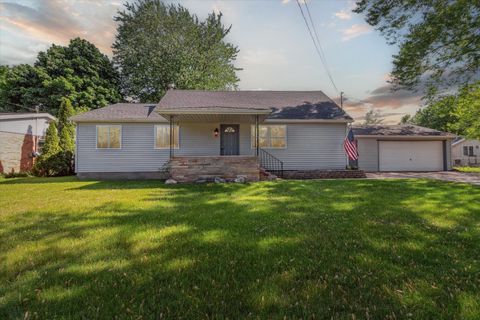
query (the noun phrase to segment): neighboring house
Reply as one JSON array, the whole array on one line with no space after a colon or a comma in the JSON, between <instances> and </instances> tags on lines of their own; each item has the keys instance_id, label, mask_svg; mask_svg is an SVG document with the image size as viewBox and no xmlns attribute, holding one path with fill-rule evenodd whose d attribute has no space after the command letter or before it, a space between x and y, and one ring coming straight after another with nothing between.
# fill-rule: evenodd
<instances>
[{"instance_id":1,"label":"neighboring house","mask_svg":"<svg viewBox=\"0 0 480 320\"><path fill-rule=\"evenodd\" d=\"M35 156L40 152L44 137L50 121L55 120L53 116L47 113L0 113L0 173L23 172L32 170Z\"/></svg>"},{"instance_id":2,"label":"neighboring house","mask_svg":"<svg viewBox=\"0 0 480 320\"><path fill-rule=\"evenodd\" d=\"M451 170L452 166L451 153L451 142L455 136L451 134L431 129L413 125L370 125L368 126L354 126L353 130L358 145L359 159L358 163L359 169L366 171L434 171Z\"/></svg>"},{"instance_id":3,"label":"neighboring house","mask_svg":"<svg viewBox=\"0 0 480 320\"><path fill-rule=\"evenodd\" d=\"M478 140L466 139L461 137L457 137L452 143L452 157L454 165L463 166L480 166L480 141Z\"/></svg>"},{"instance_id":4,"label":"neighboring house","mask_svg":"<svg viewBox=\"0 0 480 320\"><path fill-rule=\"evenodd\" d=\"M169 90L158 104L131 104L119 103L72 117L77 125L76 172L80 178L159 178L164 177L166 172L179 181L192 181L205 176L232 178L243 175L249 180L258 180L260 166L267 171L277 172L300 170L344 170L347 163L343 145L348 123L352 122L352 118L321 91L219 91Z\"/></svg>"}]
</instances>

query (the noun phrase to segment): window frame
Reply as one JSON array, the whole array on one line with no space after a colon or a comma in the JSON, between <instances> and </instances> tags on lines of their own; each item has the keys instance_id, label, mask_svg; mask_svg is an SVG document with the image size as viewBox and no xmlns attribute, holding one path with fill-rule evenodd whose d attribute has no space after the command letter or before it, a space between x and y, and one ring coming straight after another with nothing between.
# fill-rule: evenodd
<instances>
[{"instance_id":1,"label":"window frame","mask_svg":"<svg viewBox=\"0 0 480 320\"><path fill-rule=\"evenodd\" d=\"M167 127L169 130L170 124L155 124L154 127L154 149L159 150L169 150L170 148L170 146L164 147L157 147L157 127ZM180 126L177 124L176 123L173 127L175 132L175 127L178 128L178 138L176 142L175 140L176 146L174 145L173 149L176 150L180 149Z\"/></svg>"},{"instance_id":2,"label":"window frame","mask_svg":"<svg viewBox=\"0 0 480 320\"><path fill-rule=\"evenodd\" d=\"M286 144L282 147L273 147L271 143L271 129L267 131L267 137L268 145L270 146L264 147L263 147L259 145L259 148L268 149L277 149L281 150L283 149L287 149L288 143L288 138L287 125L285 124L266 124L262 125L259 125L259 133L260 131L260 127L284 127L285 134L284 139ZM250 137L251 143L251 149L255 149L255 140L256 142L255 135L255 125L251 125L251 133Z\"/></svg>"},{"instance_id":3,"label":"window frame","mask_svg":"<svg viewBox=\"0 0 480 320\"><path fill-rule=\"evenodd\" d=\"M122 144L123 134L123 129L122 125L117 125L103 124L101 125L96 125L96 142L95 146L96 150L121 150L122 148L123 142ZM109 129L108 136L108 147L102 148L104 147L98 147L98 131L99 127L116 127L120 129L119 146L120 147L116 148L110 147L110 131Z\"/></svg>"}]
</instances>

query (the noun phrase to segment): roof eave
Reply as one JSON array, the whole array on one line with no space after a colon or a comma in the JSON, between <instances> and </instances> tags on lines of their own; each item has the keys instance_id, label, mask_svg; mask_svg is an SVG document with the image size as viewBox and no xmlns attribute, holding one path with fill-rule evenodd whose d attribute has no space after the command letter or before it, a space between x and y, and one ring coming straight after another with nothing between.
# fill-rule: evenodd
<instances>
[{"instance_id":1,"label":"roof eave","mask_svg":"<svg viewBox=\"0 0 480 320\"><path fill-rule=\"evenodd\" d=\"M354 121L353 119L291 119L285 118L287 119L266 119L265 122L278 123L286 123L284 122L293 123L350 123Z\"/></svg>"},{"instance_id":2,"label":"roof eave","mask_svg":"<svg viewBox=\"0 0 480 320\"><path fill-rule=\"evenodd\" d=\"M186 110L176 109L165 109L163 110L155 110L160 115L186 115L190 114L201 115L245 115L271 114L269 113L273 112L269 109L260 109L256 110L252 109L244 110L239 109L225 110L205 109L200 110L190 109Z\"/></svg>"},{"instance_id":3,"label":"roof eave","mask_svg":"<svg viewBox=\"0 0 480 320\"><path fill-rule=\"evenodd\" d=\"M420 139L429 139L433 140L448 139L454 139L454 137L449 135L361 135L355 134L354 137L357 138L378 138L399 139L413 139L411 138Z\"/></svg>"},{"instance_id":4,"label":"roof eave","mask_svg":"<svg viewBox=\"0 0 480 320\"><path fill-rule=\"evenodd\" d=\"M74 119L70 120L76 123L156 123L169 122L165 119L137 119L121 118L117 118L115 119L80 119L76 120Z\"/></svg>"}]
</instances>

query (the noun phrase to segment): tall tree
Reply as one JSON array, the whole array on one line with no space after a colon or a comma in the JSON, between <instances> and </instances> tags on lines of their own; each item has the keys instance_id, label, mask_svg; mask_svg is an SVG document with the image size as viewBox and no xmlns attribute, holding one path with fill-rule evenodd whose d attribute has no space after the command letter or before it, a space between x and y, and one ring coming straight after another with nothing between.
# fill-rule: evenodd
<instances>
[{"instance_id":1,"label":"tall tree","mask_svg":"<svg viewBox=\"0 0 480 320\"><path fill-rule=\"evenodd\" d=\"M185 8L179 5L167 5L159 0L138 0L140 1L125 4L125 11L119 11L114 20L118 23L116 39L113 45L114 61L120 70L122 88L124 95L143 102L158 102L171 84L180 89L235 89L239 80L236 75L237 68L233 65L239 51L236 46L226 42L225 38L230 31L230 27L226 28L222 23L222 14L210 13L205 21L200 21L196 15L192 14Z\"/></svg>"},{"instance_id":2,"label":"tall tree","mask_svg":"<svg viewBox=\"0 0 480 320\"><path fill-rule=\"evenodd\" d=\"M480 81L465 87L460 90L458 94L443 97L430 101L428 105L422 109L419 109L413 117L409 115L402 117L401 123L410 123L452 133L474 139L480 139Z\"/></svg>"},{"instance_id":3,"label":"tall tree","mask_svg":"<svg viewBox=\"0 0 480 320\"><path fill-rule=\"evenodd\" d=\"M62 98L62 100L59 111L58 115L58 119L59 127L58 125L59 135L59 144L61 149L66 152L73 153L75 146L74 138L75 134L75 126L73 122L68 119L74 115L74 110L70 101L66 98Z\"/></svg>"},{"instance_id":4,"label":"tall tree","mask_svg":"<svg viewBox=\"0 0 480 320\"><path fill-rule=\"evenodd\" d=\"M450 129L460 132L467 137L480 140L480 81L475 83L462 89L458 95L456 101L456 107L453 114L458 120L454 123L450 125Z\"/></svg>"},{"instance_id":5,"label":"tall tree","mask_svg":"<svg viewBox=\"0 0 480 320\"><path fill-rule=\"evenodd\" d=\"M367 23L381 31L386 37L390 44L399 44L399 53L393 56L393 62L392 81L396 88L401 87L410 89L426 86L428 96L434 96L445 90L456 90L477 80L480 74L480 4L478 0L410 0L406 1L376 0L358 0L354 12L365 13Z\"/></svg>"},{"instance_id":6,"label":"tall tree","mask_svg":"<svg viewBox=\"0 0 480 320\"><path fill-rule=\"evenodd\" d=\"M47 51L39 53L34 66L26 65L20 65L10 68L7 73L4 95L9 107L10 111L24 111L21 106L28 108L38 105L42 105L44 111L57 115L59 105L63 97L69 98L76 110L87 110L102 107L110 103L118 102L121 98L119 87L119 76L108 57L100 52L91 42L78 38L71 40L68 46L52 45Z\"/></svg>"},{"instance_id":7,"label":"tall tree","mask_svg":"<svg viewBox=\"0 0 480 320\"><path fill-rule=\"evenodd\" d=\"M413 118L413 122L418 125L446 132L450 131L452 124L458 121L458 119L454 113L456 96L447 96L430 101L428 105L422 109L419 109ZM453 133L459 133L458 131Z\"/></svg>"},{"instance_id":8,"label":"tall tree","mask_svg":"<svg viewBox=\"0 0 480 320\"><path fill-rule=\"evenodd\" d=\"M42 148L42 156L48 156L57 154L60 150L59 142L58 131L57 125L55 121L52 121L46 131L45 140L44 144Z\"/></svg>"}]
</instances>

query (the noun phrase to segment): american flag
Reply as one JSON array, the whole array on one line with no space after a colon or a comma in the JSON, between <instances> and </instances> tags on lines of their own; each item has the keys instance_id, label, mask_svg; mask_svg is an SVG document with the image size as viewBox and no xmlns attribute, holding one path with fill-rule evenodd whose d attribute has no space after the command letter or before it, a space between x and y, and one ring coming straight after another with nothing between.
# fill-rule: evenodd
<instances>
[{"instance_id":1,"label":"american flag","mask_svg":"<svg viewBox=\"0 0 480 320\"><path fill-rule=\"evenodd\" d=\"M358 160L358 151L356 142L354 139L354 135L352 129L350 128L348 133L344 141L344 148L350 160Z\"/></svg>"}]
</instances>

